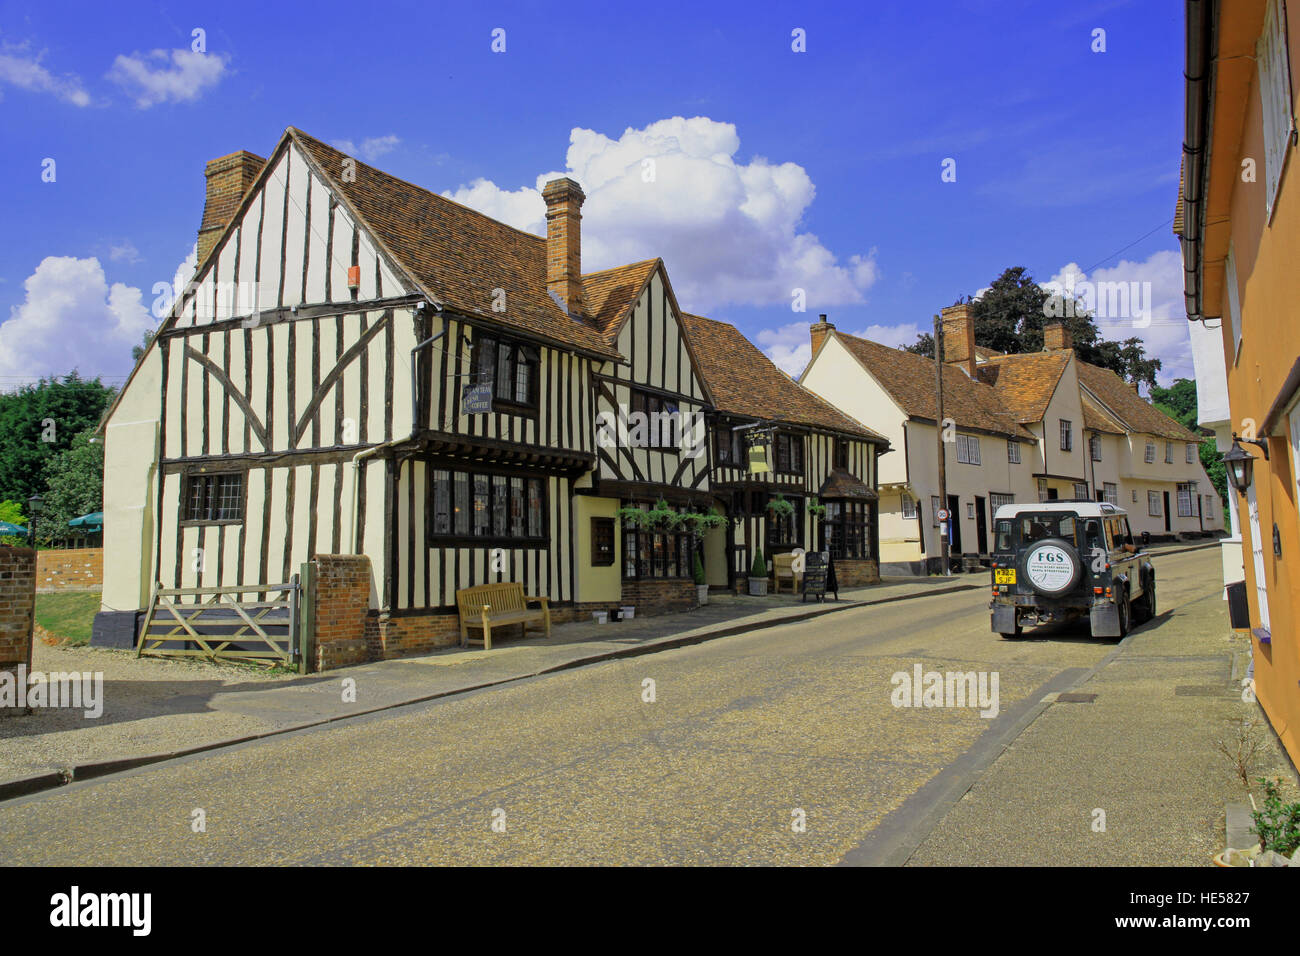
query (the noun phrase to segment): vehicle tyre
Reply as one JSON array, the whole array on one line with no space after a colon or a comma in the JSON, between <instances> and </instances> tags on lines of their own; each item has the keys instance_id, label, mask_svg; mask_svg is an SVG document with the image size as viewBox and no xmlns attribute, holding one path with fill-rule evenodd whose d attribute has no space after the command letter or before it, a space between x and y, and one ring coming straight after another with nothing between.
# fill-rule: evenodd
<instances>
[{"instance_id":1,"label":"vehicle tyre","mask_svg":"<svg viewBox=\"0 0 1300 956\"><path fill-rule=\"evenodd\" d=\"M1121 589L1116 595L1116 600L1118 619L1119 640L1123 640L1129 633L1131 621L1131 607L1127 589Z\"/></svg>"},{"instance_id":2,"label":"vehicle tyre","mask_svg":"<svg viewBox=\"0 0 1300 956\"><path fill-rule=\"evenodd\" d=\"M1007 640L1020 640L1023 636L1023 626L1018 622L1016 623L1014 631L1009 633L1005 632L1001 632L1002 639Z\"/></svg>"},{"instance_id":3,"label":"vehicle tyre","mask_svg":"<svg viewBox=\"0 0 1300 956\"><path fill-rule=\"evenodd\" d=\"M1157 613L1155 578L1153 574L1147 580L1143 595L1134 604L1134 610L1133 619L1135 623L1145 623L1153 619Z\"/></svg>"},{"instance_id":4,"label":"vehicle tyre","mask_svg":"<svg viewBox=\"0 0 1300 956\"><path fill-rule=\"evenodd\" d=\"M1069 594L1077 585L1082 575L1083 563L1075 547L1063 538L1048 538L1037 542L1026 549L1019 562L1019 572L1032 589L1044 597L1055 598Z\"/></svg>"}]
</instances>

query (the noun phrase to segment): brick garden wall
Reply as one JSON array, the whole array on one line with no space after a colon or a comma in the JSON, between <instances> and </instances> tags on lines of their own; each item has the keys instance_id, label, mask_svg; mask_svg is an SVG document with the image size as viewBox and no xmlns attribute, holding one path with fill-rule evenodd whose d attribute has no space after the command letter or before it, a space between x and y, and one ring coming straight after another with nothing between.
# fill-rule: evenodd
<instances>
[{"instance_id":1,"label":"brick garden wall","mask_svg":"<svg viewBox=\"0 0 1300 956\"><path fill-rule=\"evenodd\" d=\"M361 555L317 555L312 562L315 567L315 595L314 608L315 658L313 665L316 670L324 670L367 661L369 657L366 631L371 585L371 565L368 557Z\"/></svg>"},{"instance_id":2,"label":"brick garden wall","mask_svg":"<svg viewBox=\"0 0 1300 956\"><path fill-rule=\"evenodd\" d=\"M861 587L879 582L880 578L878 563L874 560L866 559L836 559L834 563L837 583L841 588Z\"/></svg>"},{"instance_id":3,"label":"brick garden wall","mask_svg":"<svg viewBox=\"0 0 1300 956\"><path fill-rule=\"evenodd\" d=\"M19 664L30 668L31 662L35 596L35 556L33 550L0 545L0 671L13 675L16 683ZM0 708L0 715L20 713L16 708Z\"/></svg>"},{"instance_id":4,"label":"brick garden wall","mask_svg":"<svg viewBox=\"0 0 1300 956\"><path fill-rule=\"evenodd\" d=\"M103 581L103 548L82 548L78 549L58 549L42 550L37 553L36 566L36 591L43 592L65 590L101 590Z\"/></svg>"},{"instance_id":5,"label":"brick garden wall","mask_svg":"<svg viewBox=\"0 0 1300 956\"><path fill-rule=\"evenodd\" d=\"M635 606L638 617L692 610L698 606L696 588L692 579L646 579L642 580L623 580L621 604Z\"/></svg>"}]
</instances>

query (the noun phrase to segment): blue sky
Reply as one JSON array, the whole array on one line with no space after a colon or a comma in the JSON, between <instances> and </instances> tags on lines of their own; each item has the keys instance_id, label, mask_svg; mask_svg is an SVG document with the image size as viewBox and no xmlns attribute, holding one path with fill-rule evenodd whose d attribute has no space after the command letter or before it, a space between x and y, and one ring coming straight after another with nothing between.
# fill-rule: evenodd
<instances>
[{"instance_id":1,"label":"blue sky","mask_svg":"<svg viewBox=\"0 0 1300 956\"><path fill-rule=\"evenodd\" d=\"M654 255L664 257L683 308L734 322L790 371L798 371L808 323L824 311L838 327L893 344L911 340L939 308L982 288L1006 266L1022 265L1044 283L1072 263L1093 279L1150 282L1154 315L1144 328L1123 320L1102 330L1113 339L1139 334L1166 364L1165 383L1190 369L1173 219L1182 121L1182 5L1171 0L808 4L441 4L65 4L0 1L0 240L0 387L76 365L82 373L122 381L159 282L171 280L192 247L202 209L204 161L240 148L267 155L288 124L347 148L382 169L527 228L539 228L537 183L549 173L576 174L587 190L583 264L590 269ZM793 288L805 289L806 313L791 311ZM651 187L641 174L646 157L658 163ZM956 160L956 182L940 180L947 158ZM807 52L792 51L794 29L805 31ZM505 52L491 50L496 28L505 30ZM1097 29L1104 30L1105 52L1093 52ZM193 51L195 28L203 31L203 52ZM55 181L42 181L51 158Z\"/></svg>"}]
</instances>

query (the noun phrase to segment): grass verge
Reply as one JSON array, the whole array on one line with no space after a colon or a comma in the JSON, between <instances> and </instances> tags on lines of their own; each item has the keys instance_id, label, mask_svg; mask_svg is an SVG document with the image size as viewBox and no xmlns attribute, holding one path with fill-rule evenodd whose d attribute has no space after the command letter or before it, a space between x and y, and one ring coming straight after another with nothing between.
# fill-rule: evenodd
<instances>
[{"instance_id":1,"label":"grass verge","mask_svg":"<svg viewBox=\"0 0 1300 956\"><path fill-rule=\"evenodd\" d=\"M48 632L72 645L84 645L90 641L93 620L101 605L101 593L94 591L38 592L35 603L35 623Z\"/></svg>"}]
</instances>

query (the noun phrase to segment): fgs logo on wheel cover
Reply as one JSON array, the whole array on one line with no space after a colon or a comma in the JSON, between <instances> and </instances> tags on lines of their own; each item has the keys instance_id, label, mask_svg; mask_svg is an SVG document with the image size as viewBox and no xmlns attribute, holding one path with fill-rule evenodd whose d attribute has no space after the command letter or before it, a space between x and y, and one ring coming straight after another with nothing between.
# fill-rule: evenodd
<instances>
[{"instance_id":1,"label":"fgs logo on wheel cover","mask_svg":"<svg viewBox=\"0 0 1300 956\"><path fill-rule=\"evenodd\" d=\"M1029 551L1025 559L1025 572L1031 584L1040 591L1051 593L1061 592L1071 587L1076 574L1076 565L1072 556L1060 546L1048 542L1036 546Z\"/></svg>"}]
</instances>

